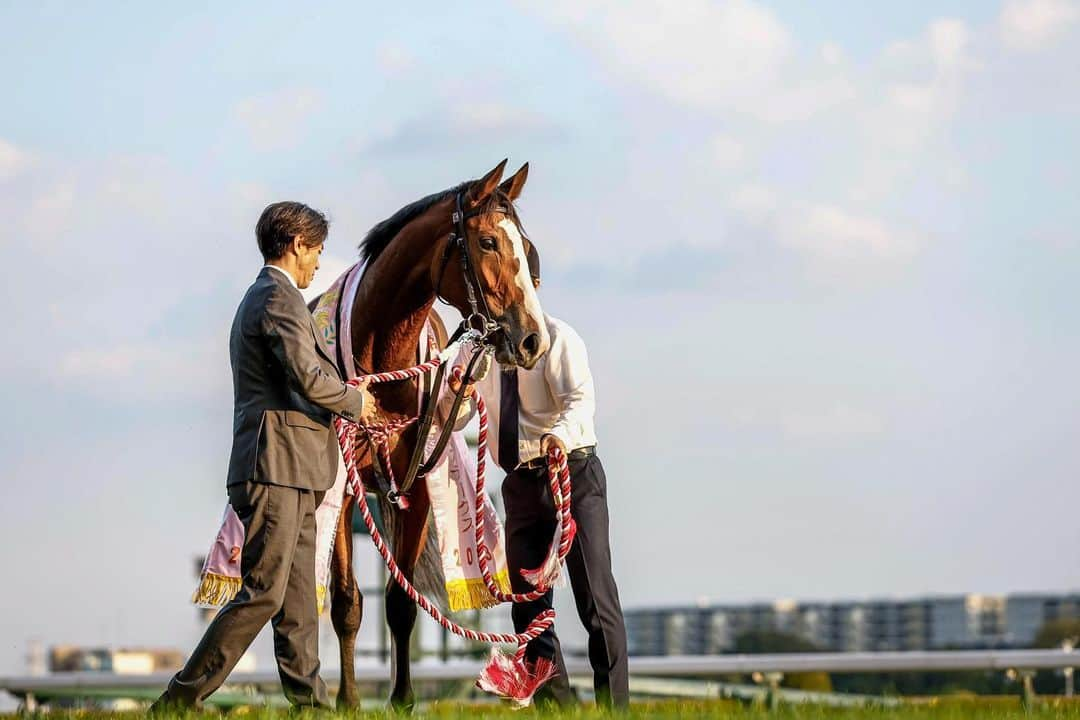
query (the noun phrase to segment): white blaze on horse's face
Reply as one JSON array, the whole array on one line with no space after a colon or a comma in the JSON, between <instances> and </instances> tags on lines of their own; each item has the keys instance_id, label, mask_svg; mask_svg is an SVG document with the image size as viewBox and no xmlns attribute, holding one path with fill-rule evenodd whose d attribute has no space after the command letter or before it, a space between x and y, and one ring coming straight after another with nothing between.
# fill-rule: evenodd
<instances>
[{"instance_id":1,"label":"white blaze on horse's face","mask_svg":"<svg viewBox=\"0 0 1080 720\"><path fill-rule=\"evenodd\" d=\"M504 218L498 224L510 241L515 257L518 261L518 270L515 276L514 281L523 294L525 311L528 317L536 323L540 340L539 350L537 357L541 356L549 350L550 340L544 315L528 269L528 262L524 247L524 241L515 222L509 218Z\"/></svg>"}]
</instances>

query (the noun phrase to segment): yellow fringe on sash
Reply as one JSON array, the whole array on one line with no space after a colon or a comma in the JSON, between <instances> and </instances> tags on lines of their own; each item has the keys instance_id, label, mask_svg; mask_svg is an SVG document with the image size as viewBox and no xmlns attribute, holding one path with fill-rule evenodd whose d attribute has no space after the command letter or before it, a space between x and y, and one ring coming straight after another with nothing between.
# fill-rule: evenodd
<instances>
[{"instance_id":1,"label":"yellow fringe on sash","mask_svg":"<svg viewBox=\"0 0 1080 720\"><path fill-rule=\"evenodd\" d=\"M201 577L200 583L192 597L192 603L204 607L220 607L226 605L239 591L242 585L242 578L224 576L206 571Z\"/></svg>"},{"instance_id":2,"label":"yellow fringe on sash","mask_svg":"<svg viewBox=\"0 0 1080 720\"><path fill-rule=\"evenodd\" d=\"M498 604L487 588L482 578L448 580L446 587L451 612L463 610L489 608ZM234 598L242 586L242 578L225 576L208 572L201 576L200 582L191 599L193 604L203 607L222 607ZM496 574L494 579L500 590L505 593L511 592L508 574L505 570ZM321 615L326 607L327 587L316 586L317 612Z\"/></svg>"},{"instance_id":3,"label":"yellow fringe on sash","mask_svg":"<svg viewBox=\"0 0 1080 720\"><path fill-rule=\"evenodd\" d=\"M446 581L446 588L451 612L470 609L480 609L492 607L498 604L487 588L482 578L465 579ZM511 593L508 572L504 570L494 575L494 580L501 591L505 593Z\"/></svg>"}]
</instances>

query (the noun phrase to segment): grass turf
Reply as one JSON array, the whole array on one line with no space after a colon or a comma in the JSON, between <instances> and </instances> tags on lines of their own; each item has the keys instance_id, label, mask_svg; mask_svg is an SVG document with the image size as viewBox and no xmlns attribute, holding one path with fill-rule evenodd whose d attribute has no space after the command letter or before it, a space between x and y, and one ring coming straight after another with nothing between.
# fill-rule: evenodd
<instances>
[{"instance_id":1,"label":"grass turf","mask_svg":"<svg viewBox=\"0 0 1080 720\"><path fill-rule=\"evenodd\" d=\"M532 708L522 711L490 704L474 705L451 702L434 703L416 712L413 717L437 720L489 720L540 718L589 720L615 717L636 720L671 720L687 718L716 718L722 720L969 720L974 718L992 720L1021 720L1059 718L1080 720L1080 703L1049 699L1040 700L1031 710L1025 710L1015 697L952 700L947 699L892 708L831 708L816 706L785 706L772 710L725 701L671 701L636 703L625 713L613 715L588 706L557 712L540 711ZM117 720L141 717L143 712L73 711L50 711L49 718L82 718L88 720ZM240 707L227 714L245 720L282 720L297 716L285 710ZM398 717L385 710L374 711L312 714L302 713L298 717L339 718L346 720L381 720ZM215 712L179 714L170 717L178 719L213 717L216 713Z\"/></svg>"}]
</instances>

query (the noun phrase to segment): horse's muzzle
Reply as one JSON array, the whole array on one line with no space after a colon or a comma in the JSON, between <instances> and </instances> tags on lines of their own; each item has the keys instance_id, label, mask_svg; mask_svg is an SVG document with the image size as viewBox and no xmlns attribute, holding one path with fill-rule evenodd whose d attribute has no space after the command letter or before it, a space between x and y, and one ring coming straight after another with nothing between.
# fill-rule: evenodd
<instances>
[{"instance_id":1,"label":"horse's muzzle","mask_svg":"<svg viewBox=\"0 0 1080 720\"><path fill-rule=\"evenodd\" d=\"M529 328L522 328L517 323L500 319L499 323L500 329L493 337L496 360L502 365L513 365L526 369L530 369L534 367L547 348L542 335L538 330Z\"/></svg>"}]
</instances>

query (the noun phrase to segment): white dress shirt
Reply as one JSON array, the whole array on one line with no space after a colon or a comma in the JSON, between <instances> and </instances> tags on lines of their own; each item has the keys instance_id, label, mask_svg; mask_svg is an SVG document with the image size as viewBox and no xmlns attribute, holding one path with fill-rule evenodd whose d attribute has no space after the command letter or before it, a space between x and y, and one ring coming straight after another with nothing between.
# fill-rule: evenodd
<instances>
[{"instance_id":1,"label":"white dress shirt","mask_svg":"<svg viewBox=\"0 0 1080 720\"><path fill-rule=\"evenodd\" d=\"M271 264L267 264L263 267L269 268L280 273L285 277L286 277L292 286L298 290L299 290L296 280L292 276L289 272L280 267Z\"/></svg>"},{"instance_id":2,"label":"white dress shirt","mask_svg":"<svg viewBox=\"0 0 1080 720\"><path fill-rule=\"evenodd\" d=\"M541 456L540 443L544 435L551 434L562 440L568 452L597 444L594 426L595 392L585 344L576 331L564 322L544 314L550 338L550 349L531 370L517 369L519 401L518 423L519 461L525 462ZM498 456L501 394L501 370L497 362L486 376L476 383L476 388L486 402L489 423L488 450L497 463L501 464ZM463 419L467 420L472 413L468 411Z\"/></svg>"}]
</instances>

